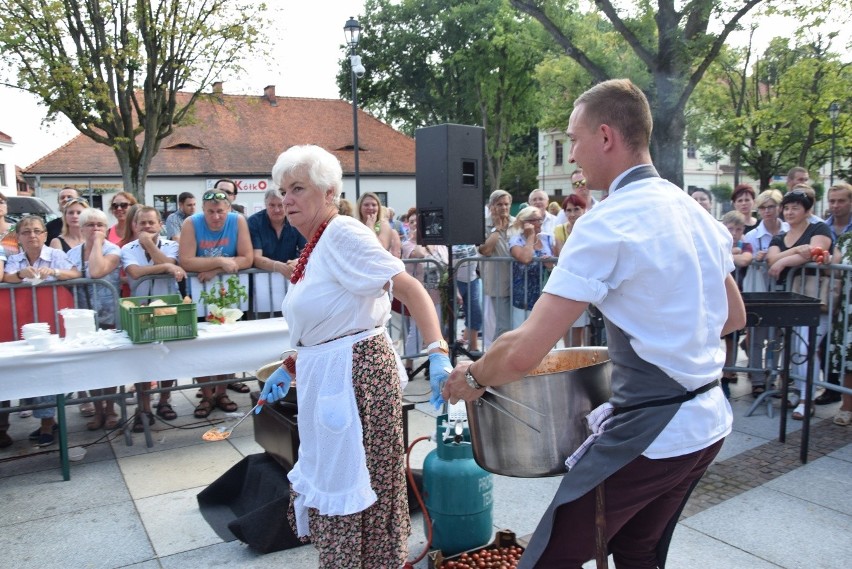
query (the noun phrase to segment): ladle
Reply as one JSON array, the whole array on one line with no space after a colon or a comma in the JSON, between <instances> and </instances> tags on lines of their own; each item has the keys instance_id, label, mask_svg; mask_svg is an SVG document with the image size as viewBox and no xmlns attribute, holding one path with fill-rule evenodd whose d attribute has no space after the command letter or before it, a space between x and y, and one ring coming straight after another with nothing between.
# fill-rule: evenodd
<instances>
[{"instance_id":1,"label":"ladle","mask_svg":"<svg viewBox=\"0 0 852 569\"><path fill-rule=\"evenodd\" d=\"M228 438L236 427L241 423L255 411L255 409L266 402L263 400L259 400L257 404L235 423L229 427L224 426L211 428L202 435L202 438L206 441L214 442L224 440Z\"/></svg>"}]
</instances>

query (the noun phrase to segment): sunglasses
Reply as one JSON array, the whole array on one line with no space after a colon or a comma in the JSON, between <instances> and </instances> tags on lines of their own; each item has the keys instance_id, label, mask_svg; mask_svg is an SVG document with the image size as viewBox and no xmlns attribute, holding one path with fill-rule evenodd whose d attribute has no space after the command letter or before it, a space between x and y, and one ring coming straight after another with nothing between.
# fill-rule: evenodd
<instances>
[{"instance_id":1,"label":"sunglasses","mask_svg":"<svg viewBox=\"0 0 852 569\"><path fill-rule=\"evenodd\" d=\"M203 194L202 199L203 201L218 200L227 200L228 193L221 191L210 191Z\"/></svg>"},{"instance_id":2,"label":"sunglasses","mask_svg":"<svg viewBox=\"0 0 852 569\"><path fill-rule=\"evenodd\" d=\"M115 210L122 209L127 209L131 206L130 202L123 202L121 203L114 203L111 205L111 209Z\"/></svg>"},{"instance_id":3,"label":"sunglasses","mask_svg":"<svg viewBox=\"0 0 852 569\"><path fill-rule=\"evenodd\" d=\"M578 188L586 185L586 181L585 179L581 179L572 183L572 185L574 188Z\"/></svg>"}]
</instances>

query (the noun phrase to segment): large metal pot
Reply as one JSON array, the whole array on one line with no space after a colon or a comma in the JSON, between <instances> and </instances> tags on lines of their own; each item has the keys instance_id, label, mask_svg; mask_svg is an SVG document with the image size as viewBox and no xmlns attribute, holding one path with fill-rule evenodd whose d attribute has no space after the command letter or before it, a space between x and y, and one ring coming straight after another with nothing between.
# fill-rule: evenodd
<instances>
[{"instance_id":1,"label":"large metal pot","mask_svg":"<svg viewBox=\"0 0 852 569\"><path fill-rule=\"evenodd\" d=\"M540 477L564 474L566 458L572 454L588 436L585 416L593 409L609 399L611 392L610 377L611 365L606 348L589 347L556 349L548 354L538 367L522 380L490 389L497 394L486 392L480 400L466 403L474 459L482 468L496 474L519 477Z\"/></svg>"}]
</instances>

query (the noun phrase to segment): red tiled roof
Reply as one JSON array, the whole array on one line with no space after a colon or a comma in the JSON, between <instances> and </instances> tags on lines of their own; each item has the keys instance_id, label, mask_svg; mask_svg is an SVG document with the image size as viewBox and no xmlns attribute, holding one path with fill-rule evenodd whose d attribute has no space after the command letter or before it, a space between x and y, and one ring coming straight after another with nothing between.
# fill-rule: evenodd
<instances>
[{"instance_id":1,"label":"red tiled roof","mask_svg":"<svg viewBox=\"0 0 852 569\"><path fill-rule=\"evenodd\" d=\"M278 155L292 145L309 143L321 146L337 156L347 174L354 171L352 119L352 105L342 100L276 97L277 105L272 105L265 96L230 95L218 93L199 97L184 126L176 127L172 135L163 140L158 153L152 161L149 176L168 175L209 176L268 176ZM362 174L394 174L413 175L415 171L415 141L359 109L359 166ZM82 134L24 169L26 175L119 175L119 169L115 155L107 146L98 144Z\"/></svg>"},{"instance_id":2,"label":"red tiled roof","mask_svg":"<svg viewBox=\"0 0 852 569\"><path fill-rule=\"evenodd\" d=\"M13 142L12 138L8 135L0 131L0 142L11 143Z\"/></svg>"}]
</instances>

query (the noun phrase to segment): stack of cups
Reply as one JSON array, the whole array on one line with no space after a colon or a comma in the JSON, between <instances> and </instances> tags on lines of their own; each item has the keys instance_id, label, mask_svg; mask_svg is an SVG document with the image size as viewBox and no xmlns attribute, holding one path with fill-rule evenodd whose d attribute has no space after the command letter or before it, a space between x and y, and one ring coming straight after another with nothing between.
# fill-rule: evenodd
<instances>
[{"instance_id":1,"label":"stack of cups","mask_svg":"<svg viewBox=\"0 0 852 569\"><path fill-rule=\"evenodd\" d=\"M64 321L65 335L66 340L72 340L82 335L94 332L96 332L95 311L88 309L61 309L60 311Z\"/></svg>"},{"instance_id":2,"label":"stack of cups","mask_svg":"<svg viewBox=\"0 0 852 569\"><path fill-rule=\"evenodd\" d=\"M21 335L23 339L29 342L30 339L40 336L50 336L50 325L47 323L30 323L28 324L24 324L21 328Z\"/></svg>"}]
</instances>

